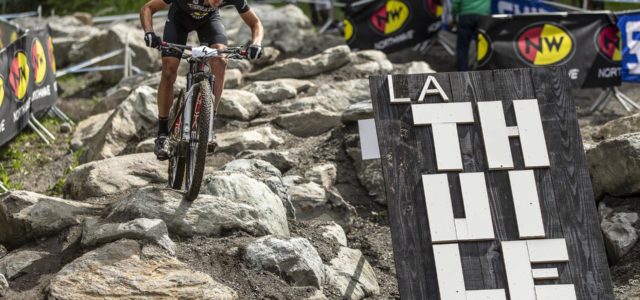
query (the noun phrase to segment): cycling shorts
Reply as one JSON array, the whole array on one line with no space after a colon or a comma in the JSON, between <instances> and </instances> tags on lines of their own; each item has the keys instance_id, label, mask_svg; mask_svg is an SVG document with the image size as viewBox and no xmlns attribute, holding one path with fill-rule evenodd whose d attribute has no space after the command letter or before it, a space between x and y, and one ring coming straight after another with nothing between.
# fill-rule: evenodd
<instances>
[{"instance_id":1,"label":"cycling shorts","mask_svg":"<svg viewBox=\"0 0 640 300\"><path fill-rule=\"evenodd\" d=\"M177 44L186 45L188 34L193 31L197 32L200 43L210 46L216 44L221 44L226 45L228 41L226 33L219 14L212 14L204 19L198 20L193 18L179 9L176 5L171 5L165 25L163 36L164 41ZM162 51L162 57L171 57L182 58L182 51L173 49L166 49Z\"/></svg>"}]
</instances>

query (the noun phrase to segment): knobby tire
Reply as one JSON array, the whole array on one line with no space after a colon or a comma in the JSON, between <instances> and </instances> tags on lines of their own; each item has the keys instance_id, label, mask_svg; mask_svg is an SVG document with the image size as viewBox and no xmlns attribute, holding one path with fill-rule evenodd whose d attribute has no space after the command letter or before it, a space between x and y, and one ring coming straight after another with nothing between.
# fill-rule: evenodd
<instances>
[{"instance_id":1,"label":"knobby tire","mask_svg":"<svg viewBox=\"0 0 640 300\"><path fill-rule=\"evenodd\" d=\"M182 117L182 108L184 104L184 90L181 90L177 100L173 104L170 111L169 117L171 129L169 138L171 142L175 142L174 149L173 149L169 160L168 179L169 187L173 189L180 189L184 180L186 163L184 152L180 148L182 144L181 142L182 138L182 126L175 127L177 121Z\"/></svg>"},{"instance_id":2,"label":"knobby tire","mask_svg":"<svg viewBox=\"0 0 640 300\"><path fill-rule=\"evenodd\" d=\"M200 100L200 113L196 131L197 136L194 141L193 136L188 148L187 163L187 179L185 183L186 193L185 198L188 202L196 199L200 191L202 181L204 173L207 152L209 133L209 125L212 111L213 95L209 82L205 81L201 81L196 88L197 93L194 93L194 105L199 98Z\"/></svg>"}]
</instances>

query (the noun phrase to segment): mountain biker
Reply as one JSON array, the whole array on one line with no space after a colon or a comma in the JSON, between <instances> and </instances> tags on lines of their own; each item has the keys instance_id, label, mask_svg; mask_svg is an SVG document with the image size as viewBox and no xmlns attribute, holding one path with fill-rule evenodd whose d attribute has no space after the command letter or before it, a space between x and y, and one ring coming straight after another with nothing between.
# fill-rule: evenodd
<instances>
[{"instance_id":1,"label":"mountain biker","mask_svg":"<svg viewBox=\"0 0 640 300\"><path fill-rule=\"evenodd\" d=\"M250 60L255 60L261 57L262 53L261 43L263 39L264 33L261 21L245 0L150 0L141 8L140 17L145 36L146 46L154 48L160 48L162 40L154 33L152 18L153 14L170 6L163 34L163 40L170 43L186 45L189 32L196 31L201 44L205 44L212 48L221 49L225 48L228 40L219 13L219 8L227 6L234 6L242 19L252 31L252 42L247 51L247 55ZM167 142L169 130L168 125L168 116L173 100L173 87L177 76L177 72L182 55L182 51L162 48L162 74L157 96L159 120L157 138L155 142L154 152L159 160L167 160L170 155ZM221 57L215 57L210 60L211 71L215 78L214 94L215 98L214 113L216 113L224 85L224 80L227 61Z\"/></svg>"}]
</instances>

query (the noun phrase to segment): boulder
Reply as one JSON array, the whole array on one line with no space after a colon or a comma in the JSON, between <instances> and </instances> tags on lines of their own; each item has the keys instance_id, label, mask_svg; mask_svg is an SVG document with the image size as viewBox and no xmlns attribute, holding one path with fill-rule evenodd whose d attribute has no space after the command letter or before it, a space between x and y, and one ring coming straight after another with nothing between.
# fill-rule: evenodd
<instances>
[{"instance_id":1,"label":"boulder","mask_svg":"<svg viewBox=\"0 0 640 300\"><path fill-rule=\"evenodd\" d=\"M83 224L81 244L84 247L91 247L108 243L123 239L133 239L142 240L155 243L173 255L175 254L175 243L169 238L167 226L161 219L148 219L142 218L123 223L113 223L106 221L102 221L97 218L86 218Z\"/></svg>"},{"instance_id":2,"label":"boulder","mask_svg":"<svg viewBox=\"0 0 640 300\"><path fill-rule=\"evenodd\" d=\"M143 153L152 152L154 151L155 143L155 138L150 138L141 142L136 146L135 151L137 153Z\"/></svg>"},{"instance_id":3,"label":"boulder","mask_svg":"<svg viewBox=\"0 0 640 300\"><path fill-rule=\"evenodd\" d=\"M317 109L315 110L308 110L281 115L274 119L274 122L294 135L301 137L307 137L320 135L334 128L342 126L340 119L341 118L340 114L321 109Z\"/></svg>"},{"instance_id":4,"label":"boulder","mask_svg":"<svg viewBox=\"0 0 640 300\"><path fill-rule=\"evenodd\" d=\"M141 246L138 242L130 240L120 240L85 254L67 265L59 271L51 281L48 290L48 299L62 300L67 299L93 299L97 298L132 299L156 298L171 299L238 299L237 293L230 288L214 280L206 274L190 269L187 265L168 255L161 250L153 246Z\"/></svg>"},{"instance_id":5,"label":"boulder","mask_svg":"<svg viewBox=\"0 0 640 300\"><path fill-rule=\"evenodd\" d=\"M150 184L165 183L168 177L167 172L167 166L166 162L158 161L153 153L142 153L122 156L89 163L81 165L72 171L67 178L64 189L66 195L72 199L78 200L82 200L92 197L99 197L119 193L133 188L145 186Z\"/></svg>"},{"instance_id":6,"label":"boulder","mask_svg":"<svg viewBox=\"0 0 640 300\"><path fill-rule=\"evenodd\" d=\"M118 88L114 90L108 90L106 96L99 102L95 105L93 109L92 114L99 114L107 112L116 108L128 97L131 92L132 88L128 86L124 86Z\"/></svg>"},{"instance_id":7,"label":"boulder","mask_svg":"<svg viewBox=\"0 0 640 300\"><path fill-rule=\"evenodd\" d=\"M382 205L387 205L385 191L385 181L382 172L381 159L362 160L361 149L358 147L347 148L348 155L353 159L357 174L358 179L361 185L367 190L370 197L372 197L375 202Z\"/></svg>"},{"instance_id":8,"label":"boulder","mask_svg":"<svg viewBox=\"0 0 640 300\"><path fill-rule=\"evenodd\" d=\"M215 172L206 176L203 182L202 194L206 194L225 199L232 202L247 205L261 213L257 217L257 223L263 222L265 230L255 232L264 232L285 235L289 235L287 219L287 208L288 198L284 199L263 182L246 174L238 172Z\"/></svg>"},{"instance_id":9,"label":"boulder","mask_svg":"<svg viewBox=\"0 0 640 300\"><path fill-rule=\"evenodd\" d=\"M625 134L632 133L640 131L640 113L616 119L610 121L601 126L592 136L596 139L605 139L617 137Z\"/></svg>"},{"instance_id":10,"label":"boulder","mask_svg":"<svg viewBox=\"0 0 640 300\"><path fill-rule=\"evenodd\" d=\"M283 83L285 85L291 86L295 88L297 94L310 92L316 88L316 85L312 82L308 80L295 79L289 78L280 78L282 79L277 79L274 81Z\"/></svg>"},{"instance_id":11,"label":"boulder","mask_svg":"<svg viewBox=\"0 0 640 300\"><path fill-rule=\"evenodd\" d=\"M373 296L379 293L379 286L373 269L363 255L360 250L352 249L345 247L341 247L336 257L327 264L325 269L328 285L339 291L341 299L361 299Z\"/></svg>"},{"instance_id":12,"label":"boulder","mask_svg":"<svg viewBox=\"0 0 640 300\"><path fill-rule=\"evenodd\" d=\"M54 46L54 54L57 67L58 66L65 66L70 63L79 62L70 58L69 54L74 44L76 44L78 40L84 40L99 35L104 34L105 30L84 24L78 19L72 16L51 16L46 19L47 24L51 30L52 37L55 39ZM29 21L29 19L19 18L11 21ZM41 22L34 20L35 25Z\"/></svg>"},{"instance_id":13,"label":"boulder","mask_svg":"<svg viewBox=\"0 0 640 300\"><path fill-rule=\"evenodd\" d=\"M5 279L12 280L27 273L33 272L33 264L48 257L50 253L44 251L24 250L17 250L0 259L0 275L4 275Z\"/></svg>"},{"instance_id":14,"label":"boulder","mask_svg":"<svg viewBox=\"0 0 640 300\"><path fill-rule=\"evenodd\" d=\"M430 66L430 65L425 62L421 61L415 61L407 64L405 74L420 74L437 73Z\"/></svg>"},{"instance_id":15,"label":"boulder","mask_svg":"<svg viewBox=\"0 0 640 300\"><path fill-rule=\"evenodd\" d=\"M352 104L371 99L368 83L367 79L355 79L346 81L336 82L321 85L317 90L313 96L309 96L289 101L285 101L277 105L277 110L284 113L298 112L302 110L312 110L320 108L333 112L342 113Z\"/></svg>"},{"instance_id":16,"label":"boulder","mask_svg":"<svg viewBox=\"0 0 640 300\"><path fill-rule=\"evenodd\" d=\"M614 196L621 196L633 194L640 192L640 133L631 133L602 141L594 147L587 151L587 159L589 164L594 193L597 199L607 194Z\"/></svg>"},{"instance_id":17,"label":"boulder","mask_svg":"<svg viewBox=\"0 0 640 300\"><path fill-rule=\"evenodd\" d=\"M9 289L9 285L4 275L0 274L0 297L3 297L8 293Z\"/></svg>"},{"instance_id":18,"label":"boulder","mask_svg":"<svg viewBox=\"0 0 640 300\"><path fill-rule=\"evenodd\" d=\"M246 75L247 79L266 81L281 78L307 78L337 69L345 65L350 62L350 50L348 46L337 46L339 47L330 48L319 54L305 59L292 58L284 60L258 71Z\"/></svg>"},{"instance_id":19,"label":"boulder","mask_svg":"<svg viewBox=\"0 0 640 300\"><path fill-rule=\"evenodd\" d=\"M77 39L68 52L69 62L74 63L81 62L109 52L118 49L123 49L127 43L135 55L133 60L133 64L144 71L155 71L159 69L161 65L161 60L160 51L152 48L146 47L144 40L140 37L144 36L144 31L126 23L116 23L105 30ZM117 82L122 78L123 70L114 70L116 71L102 72L103 78L109 82ZM124 59L124 54L120 54L101 63L103 65L123 64Z\"/></svg>"},{"instance_id":20,"label":"boulder","mask_svg":"<svg viewBox=\"0 0 640 300\"><path fill-rule=\"evenodd\" d=\"M299 7L291 4L279 7L275 7L271 5L256 4L252 3L251 7L260 18L265 30L265 37L262 45L274 47L284 53L296 53L302 50L305 46L304 37L313 33L313 27L309 19ZM250 28L243 23L241 18L238 18L236 10L221 10L222 19L227 29L227 33L232 40L241 42L251 36Z\"/></svg>"},{"instance_id":21,"label":"boulder","mask_svg":"<svg viewBox=\"0 0 640 300\"><path fill-rule=\"evenodd\" d=\"M74 151L80 149L92 139L106 124L114 110L103 113L93 115L86 119L78 123L76 127L70 143L71 147Z\"/></svg>"},{"instance_id":22,"label":"boulder","mask_svg":"<svg viewBox=\"0 0 640 300\"><path fill-rule=\"evenodd\" d=\"M355 208L348 203L334 190L329 190L314 182L310 182L298 184L285 181L285 184L287 184L289 193L291 197L291 201L294 205L297 219L304 220L333 221L348 229L352 224L356 213Z\"/></svg>"},{"instance_id":23,"label":"boulder","mask_svg":"<svg viewBox=\"0 0 640 300\"><path fill-rule=\"evenodd\" d=\"M218 109L218 116L226 118L236 119L244 121L248 121L256 117L263 109L263 105L255 94L242 90L224 89Z\"/></svg>"},{"instance_id":24,"label":"boulder","mask_svg":"<svg viewBox=\"0 0 640 300\"><path fill-rule=\"evenodd\" d=\"M356 76L366 76L380 74L386 74L393 71L393 65L387 58L383 52L376 50L364 50L351 53L351 64L347 65L342 71L345 71Z\"/></svg>"},{"instance_id":25,"label":"boulder","mask_svg":"<svg viewBox=\"0 0 640 300\"><path fill-rule=\"evenodd\" d=\"M251 61L245 60L230 59L229 61L228 59L227 71L232 70L236 70L243 74L250 71L252 67Z\"/></svg>"},{"instance_id":26,"label":"boulder","mask_svg":"<svg viewBox=\"0 0 640 300\"><path fill-rule=\"evenodd\" d=\"M8 252L6 248L2 245L0 245L0 258L5 257Z\"/></svg>"},{"instance_id":27,"label":"boulder","mask_svg":"<svg viewBox=\"0 0 640 300\"><path fill-rule=\"evenodd\" d=\"M314 166L310 169L305 172L305 177L309 180L318 184L319 184L328 189L335 184L337 176L337 166L333 163L327 163L323 164Z\"/></svg>"},{"instance_id":28,"label":"boulder","mask_svg":"<svg viewBox=\"0 0 640 300\"><path fill-rule=\"evenodd\" d=\"M243 88L250 92L255 94L263 103L272 103L281 101L286 99L293 98L297 95L297 91L295 86L290 85L283 81L276 80L272 81L260 81L254 82Z\"/></svg>"},{"instance_id":29,"label":"boulder","mask_svg":"<svg viewBox=\"0 0 640 300\"><path fill-rule=\"evenodd\" d=\"M248 150L242 152L238 154L237 158L248 159L253 159L262 160L270 163L280 171L284 173L294 167L297 163L297 158L290 151L284 150L281 151L277 150Z\"/></svg>"},{"instance_id":30,"label":"boulder","mask_svg":"<svg viewBox=\"0 0 640 300\"><path fill-rule=\"evenodd\" d=\"M11 248L15 248L25 243L33 240L39 237L54 235L66 228L71 226L80 224L83 216L90 215L99 214L102 209L98 206L76 202L48 196L26 191L12 191L1 198L0 203L0 243Z\"/></svg>"},{"instance_id":31,"label":"boulder","mask_svg":"<svg viewBox=\"0 0 640 300\"><path fill-rule=\"evenodd\" d=\"M320 226L321 233L324 238L332 240L345 247L347 246L347 238L345 232L341 226L334 222L329 222L328 224Z\"/></svg>"},{"instance_id":32,"label":"boulder","mask_svg":"<svg viewBox=\"0 0 640 300\"><path fill-rule=\"evenodd\" d=\"M156 90L148 86L142 86L133 90L129 96L121 103L109 117L102 128L91 138L85 143L86 151L85 161L91 161L114 157L119 155L126 147L128 142L137 135L139 131L151 132L156 130L158 119L158 114L156 98Z\"/></svg>"},{"instance_id":33,"label":"boulder","mask_svg":"<svg viewBox=\"0 0 640 300\"><path fill-rule=\"evenodd\" d=\"M233 154L246 150L260 150L269 149L283 144L284 140L273 133L272 128L267 126L243 131L237 131L221 133L217 134L217 139L218 145L215 152L225 152Z\"/></svg>"},{"instance_id":34,"label":"boulder","mask_svg":"<svg viewBox=\"0 0 640 300\"><path fill-rule=\"evenodd\" d=\"M247 246L244 253L244 257L253 267L273 272L294 286L313 286L317 288L321 288L324 281L324 273L322 260L317 251L307 239L299 237L290 237L266 236L256 240Z\"/></svg>"},{"instance_id":35,"label":"boulder","mask_svg":"<svg viewBox=\"0 0 640 300\"><path fill-rule=\"evenodd\" d=\"M237 69L226 69L224 89L234 89L238 88L242 85L243 81L243 76L241 71Z\"/></svg>"},{"instance_id":36,"label":"boulder","mask_svg":"<svg viewBox=\"0 0 640 300\"><path fill-rule=\"evenodd\" d=\"M370 100L365 100L351 105L347 107L345 111L342 114L341 119L344 124L355 123L359 120L370 119L374 118L374 114L373 110L372 101Z\"/></svg>"},{"instance_id":37,"label":"boulder","mask_svg":"<svg viewBox=\"0 0 640 300\"><path fill-rule=\"evenodd\" d=\"M601 223L600 223L609 259L614 263L618 261L634 247L638 239L638 230L633 226L638 222L639 218L638 213L627 211L614 211L606 207L605 203L601 202L599 206L599 210L601 214Z\"/></svg>"},{"instance_id":38,"label":"boulder","mask_svg":"<svg viewBox=\"0 0 640 300\"><path fill-rule=\"evenodd\" d=\"M273 165L266 161L258 159L237 159L225 165L224 170L228 172L235 172L244 174L265 184L274 193L280 198L287 212L287 217L295 219L295 210L289 196L287 187L285 185L282 179L282 173Z\"/></svg>"},{"instance_id":39,"label":"boulder","mask_svg":"<svg viewBox=\"0 0 640 300\"><path fill-rule=\"evenodd\" d=\"M289 235L285 211L280 199L276 196L263 184L247 177L232 176L240 181L234 182L224 181L219 174L213 178L209 177L205 179L203 191L193 202L185 202L181 193L177 191L163 188L147 187L136 190L113 205L108 218L138 218L163 219L171 233L189 237L199 235L219 237L235 231L242 231L257 236L272 234ZM226 188L217 193L230 196L228 198L208 195L208 186ZM245 195L255 196L260 195L265 198L239 198ZM247 184L256 184L248 187Z\"/></svg>"}]
</instances>

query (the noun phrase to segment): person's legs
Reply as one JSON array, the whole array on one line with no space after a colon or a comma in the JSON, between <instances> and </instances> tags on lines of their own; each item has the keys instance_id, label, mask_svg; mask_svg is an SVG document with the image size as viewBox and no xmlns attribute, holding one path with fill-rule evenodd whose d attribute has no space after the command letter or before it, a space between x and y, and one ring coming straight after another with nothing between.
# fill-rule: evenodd
<instances>
[{"instance_id":1,"label":"person's legs","mask_svg":"<svg viewBox=\"0 0 640 300\"><path fill-rule=\"evenodd\" d=\"M214 112L217 113L219 104L224 87L225 76L227 64L227 58L217 57L210 60L210 64L212 73L215 77L214 88L214 95L215 99ZM222 49L226 48L226 45L222 44L214 44L210 47L217 49Z\"/></svg>"},{"instance_id":2,"label":"person's legs","mask_svg":"<svg viewBox=\"0 0 640 300\"><path fill-rule=\"evenodd\" d=\"M179 66L180 60L177 58L168 56L162 57L162 71L160 83L158 89L157 99L158 105L158 114L160 118L167 118L173 101L174 93L174 84L176 80L177 76L177 71Z\"/></svg>"},{"instance_id":3,"label":"person's legs","mask_svg":"<svg viewBox=\"0 0 640 300\"><path fill-rule=\"evenodd\" d=\"M458 17L457 41L456 50L457 61L458 71L468 71L469 69L468 59L470 42L475 31L471 28L468 16L462 15Z\"/></svg>"}]
</instances>

